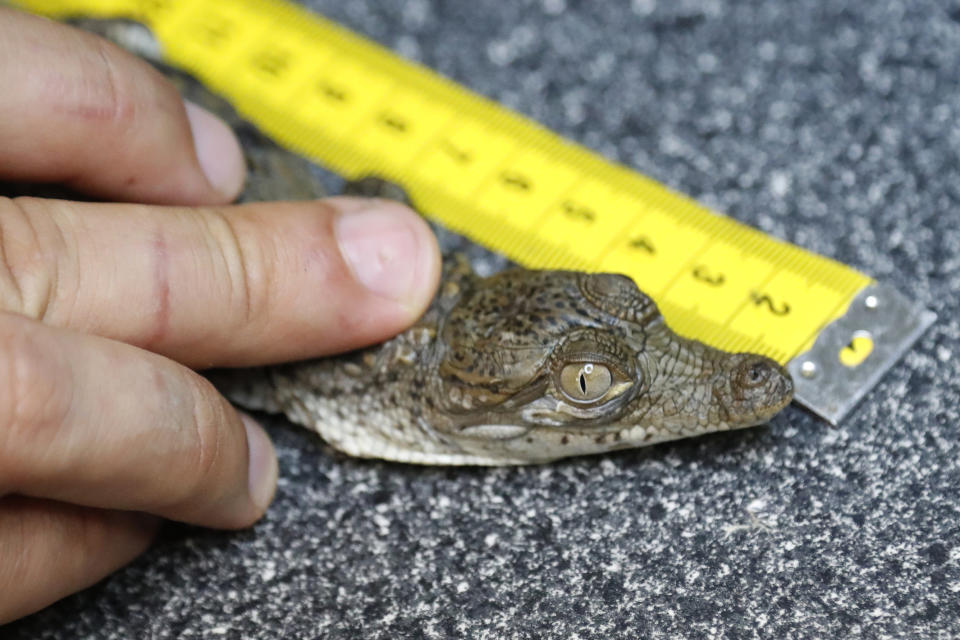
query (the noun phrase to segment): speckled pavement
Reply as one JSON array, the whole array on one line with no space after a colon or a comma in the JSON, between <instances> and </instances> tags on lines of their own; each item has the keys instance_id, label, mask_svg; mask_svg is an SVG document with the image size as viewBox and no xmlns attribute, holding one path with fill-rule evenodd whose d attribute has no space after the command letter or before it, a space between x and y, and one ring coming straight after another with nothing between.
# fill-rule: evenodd
<instances>
[{"instance_id":1,"label":"speckled pavement","mask_svg":"<svg viewBox=\"0 0 960 640\"><path fill-rule=\"evenodd\" d=\"M835 430L793 405L766 427L540 467L499 469L423 468L347 459L334 454L310 433L272 422L282 469L277 500L264 520L249 532L227 533L171 525L151 552L102 583L0 631L9 639L310 638L817 638L960 638L960 322L960 3L923 0L806 0L795 2L692 0L460 2L325 0L310 3L323 13L619 161L631 165L731 216L892 283L940 315L937 323L845 422Z\"/></svg>"}]
</instances>

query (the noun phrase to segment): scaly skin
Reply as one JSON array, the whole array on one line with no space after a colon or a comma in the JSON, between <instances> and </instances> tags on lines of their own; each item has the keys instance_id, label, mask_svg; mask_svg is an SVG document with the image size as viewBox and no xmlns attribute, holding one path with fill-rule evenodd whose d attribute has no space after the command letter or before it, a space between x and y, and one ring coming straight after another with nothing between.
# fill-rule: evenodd
<instances>
[{"instance_id":1,"label":"scaly skin","mask_svg":"<svg viewBox=\"0 0 960 640\"><path fill-rule=\"evenodd\" d=\"M416 326L384 344L340 357L284 365L222 377L218 383L232 400L250 408L284 412L290 420L318 432L332 446L351 455L425 464L496 465L541 463L569 456L610 451L764 423L791 401L794 387L788 373L774 361L754 354L730 354L678 336L668 328L653 302L629 279L621 275L512 269L485 279L474 275L462 261L449 260L439 296Z\"/></svg>"},{"instance_id":2,"label":"scaly skin","mask_svg":"<svg viewBox=\"0 0 960 640\"><path fill-rule=\"evenodd\" d=\"M446 260L440 293L416 326L382 345L338 357L266 368L220 372L213 378L230 399L245 407L285 413L291 420L316 431L334 447L352 455L426 464L498 465L539 463L574 455L603 452L764 423L791 401L794 386L787 372L774 361L753 354L729 354L677 336L665 324L653 301L622 275L512 269L485 279L473 274L463 258ZM223 116L238 131L251 167L243 200L318 198L324 191L305 161L277 147L189 76L160 65L186 96ZM123 21L88 20L81 24L149 56L157 51L142 26ZM373 179L351 185L353 193L405 198L393 185Z\"/></svg>"}]
</instances>

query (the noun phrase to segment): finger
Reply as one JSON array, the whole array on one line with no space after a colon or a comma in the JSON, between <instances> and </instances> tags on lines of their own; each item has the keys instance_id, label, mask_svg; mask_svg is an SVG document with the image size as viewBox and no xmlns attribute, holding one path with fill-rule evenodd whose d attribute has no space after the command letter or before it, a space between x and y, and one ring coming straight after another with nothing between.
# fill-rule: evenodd
<instances>
[{"instance_id":1,"label":"finger","mask_svg":"<svg viewBox=\"0 0 960 640\"><path fill-rule=\"evenodd\" d=\"M198 106L185 104L174 87L147 63L96 36L42 18L0 7L0 140L0 176L10 180L56 182L108 199L174 204L217 204L231 201L241 190L245 169L239 144L227 125Z\"/></svg>"},{"instance_id":2,"label":"finger","mask_svg":"<svg viewBox=\"0 0 960 640\"><path fill-rule=\"evenodd\" d=\"M436 240L426 223L408 208L390 201L343 198L297 203L262 203L218 209L182 209L27 199L0 200L0 303L2 308L58 325L139 345L195 367L248 365L321 355L383 340L401 331L421 315L433 296L439 278L440 260Z\"/></svg>"},{"instance_id":3,"label":"finger","mask_svg":"<svg viewBox=\"0 0 960 640\"><path fill-rule=\"evenodd\" d=\"M32 613L70 594L92 585L145 551L154 537L159 522L157 518L135 513L93 509L48 501L9 496L0 500L0 594L0 625Z\"/></svg>"},{"instance_id":4,"label":"finger","mask_svg":"<svg viewBox=\"0 0 960 640\"><path fill-rule=\"evenodd\" d=\"M168 359L121 343L49 327L22 317L0 314L0 459L0 495L18 494L101 508L143 511L173 519L209 526L228 528L248 526L262 515L271 500L276 483L277 465L274 450L264 431L248 418L243 420L204 378Z\"/></svg>"}]
</instances>

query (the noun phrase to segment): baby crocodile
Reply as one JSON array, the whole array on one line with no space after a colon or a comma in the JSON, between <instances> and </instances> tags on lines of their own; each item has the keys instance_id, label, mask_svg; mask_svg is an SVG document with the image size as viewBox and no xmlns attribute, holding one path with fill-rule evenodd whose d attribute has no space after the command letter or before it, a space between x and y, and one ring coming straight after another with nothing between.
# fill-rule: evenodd
<instances>
[{"instance_id":1,"label":"baby crocodile","mask_svg":"<svg viewBox=\"0 0 960 640\"><path fill-rule=\"evenodd\" d=\"M487 278L475 275L464 258L446 258L440 292L424 316L408 331L382 344L339 357L262 368L220 372L212 377L231 400L249 408L285 413L293 421L318 432L332 446L351 455L425 464L497 465L539 463L574 455L609 451L764 423L790 402L794 388L788 373L774 361L752 353L730 354L678 336L669 329L653 301L626 276L512 268ZM275 145L192 78L158 64L188 97L225 117L239 134L251 168L244 200L313 198L324 192L309 164ZM123 21L84 21L84 25L155 59L155 44L139 25ZM389 183L369 179L354 186L362 192L403 198Z\"/></svg>"},{"instance_id":2,"label":"baby crocodile","mask_svg":"<svg viewBox=\"0 0 960 640\"><path fill-rule=\"evenodd\" d=\"M332 446L351 455L425 464L496 465L540 463L569 456L615 450L764 423L791 401L794 387L788 373L773 360L749 353L731 354L679 336L669 329L653 301L624 275L511 269L485 279L475 275L464 261L455 259L446 262L441 290L428 311L413 328L381 345L342 356L271 367L230 377L222 387L241 406L286 414L289 419L316 431Z\"/></svg>"}]
</instances>

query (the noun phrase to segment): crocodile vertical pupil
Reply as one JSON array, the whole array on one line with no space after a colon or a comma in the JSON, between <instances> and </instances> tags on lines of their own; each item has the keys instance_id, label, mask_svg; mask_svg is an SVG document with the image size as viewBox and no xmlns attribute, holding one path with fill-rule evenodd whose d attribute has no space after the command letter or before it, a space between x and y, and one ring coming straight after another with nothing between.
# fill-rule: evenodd
<instances>
[{"instance_id":1,"label":"crocodile vertical pupil","mask_svg":"<svg viewBox=\"0 0 960 640\"><path fill-rule=\"evenodd\" d=\"M587 384L586 375L591 375L593 372L593 365L588 363L589 364L584 365L580 372L580 379L579 377L581 392L586 396L587 388Z\"/></svg>"},{"instance_id":2,"label":"crocodile vertical pupil","mask_svg":"<svg viewBox=\"0 0 960 640\"><path fill-rule=\"evenodd\" d=\"M605 366L592 363L567 364L560 373L560 386L563 393L573 400L579 402L590 402L602 397L611 387L613 380L610 370Z\"/></svg>"}]
</instances>

